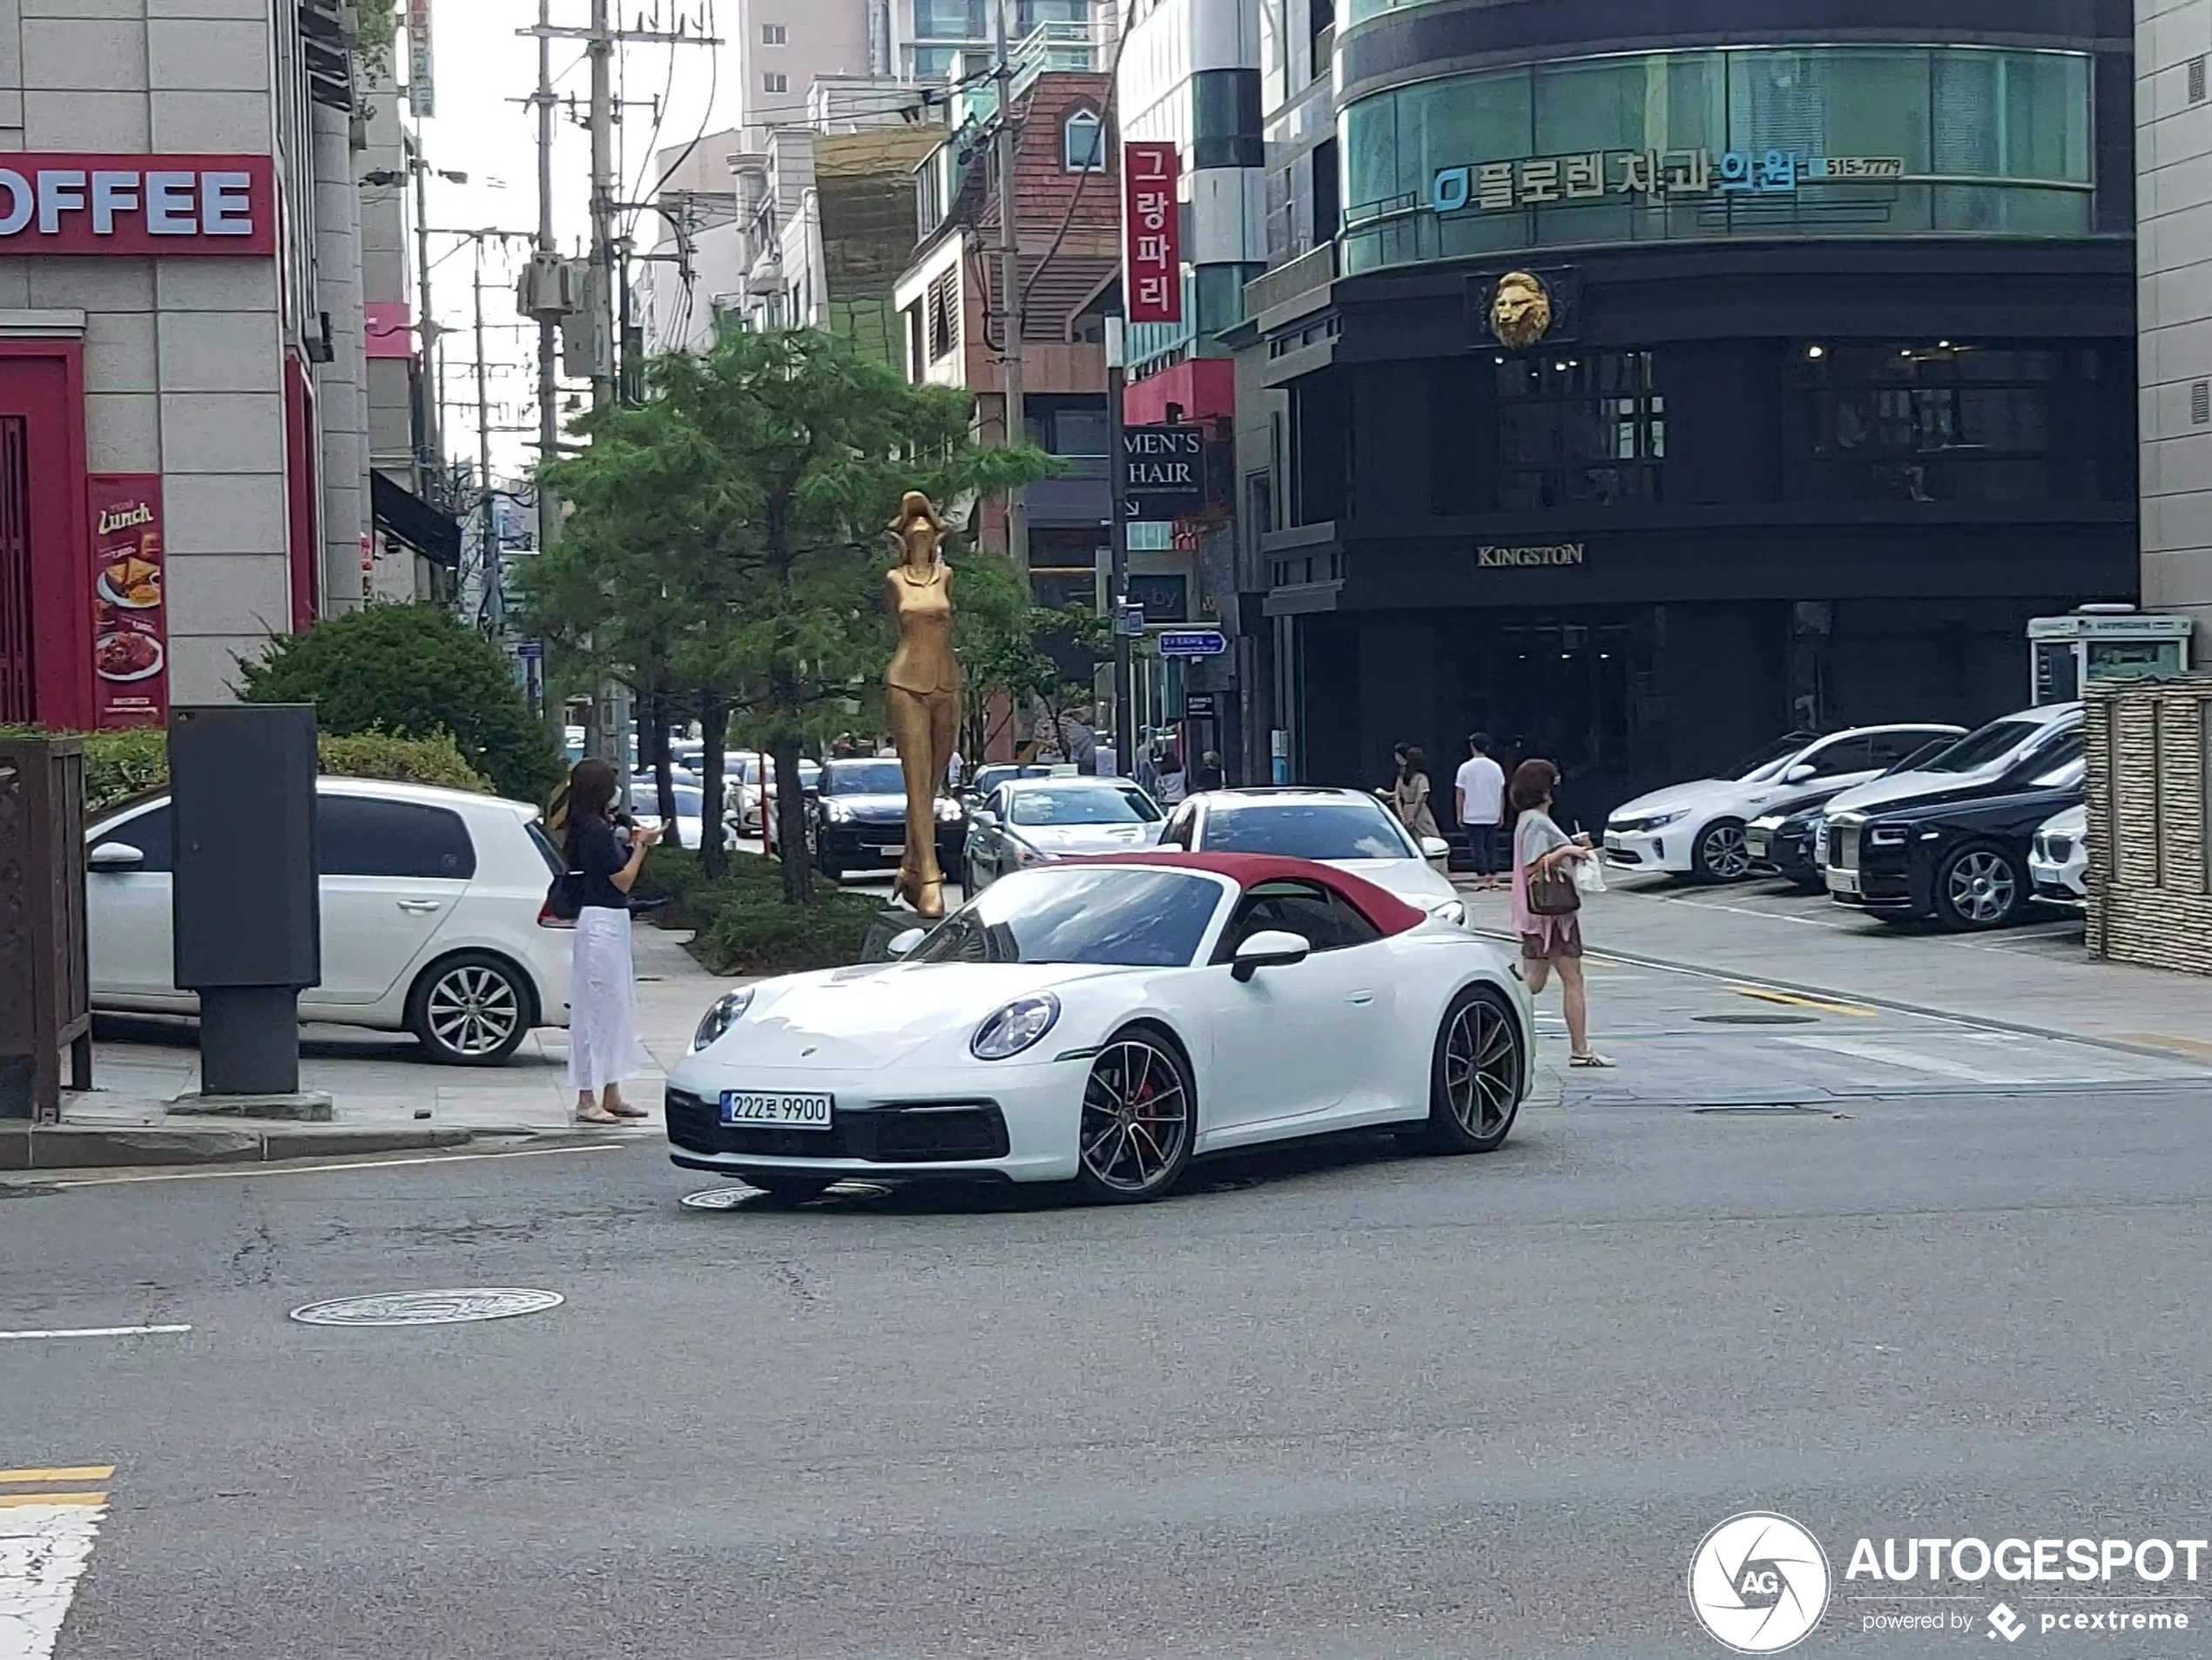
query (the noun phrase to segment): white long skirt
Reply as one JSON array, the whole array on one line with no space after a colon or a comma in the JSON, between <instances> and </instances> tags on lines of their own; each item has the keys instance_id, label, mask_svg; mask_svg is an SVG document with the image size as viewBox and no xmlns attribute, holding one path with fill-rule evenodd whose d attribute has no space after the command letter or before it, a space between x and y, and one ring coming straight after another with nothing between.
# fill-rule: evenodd
<instances>
[{"instance_id":1,"label":"white long skirt","mask_svg":"<svg viewBox=\"0 0 2212 1660\"><path fill-rule=\"evenodd\" d=\"M573 935L568 1084L576 1091L598 1091L644 1070L649 1062L636 1036L636 998L631 917L628 911L592 907L581 909Z\"/></svg>"}]
</instances>

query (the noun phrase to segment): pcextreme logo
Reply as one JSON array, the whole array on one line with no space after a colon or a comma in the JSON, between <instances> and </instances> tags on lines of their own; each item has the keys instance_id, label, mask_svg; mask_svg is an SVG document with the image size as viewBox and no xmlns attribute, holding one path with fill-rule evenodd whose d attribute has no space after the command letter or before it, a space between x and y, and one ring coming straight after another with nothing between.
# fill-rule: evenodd
<instances>
[{"instance_id":1,"label":"pcextreme logo","mask_svg":"<svg viewBox=\"0 0 2212 1660\"><path fill-rule=\"evenodd\" d=\"M1828 1604L1831 1585L1830 1564L1819 1543L1807 1529L1787 1517L1764 1512L1746 1512L1726 1520L1707 1535L1692 1558L1688 1587L1690 1603L1701 1623L1718 1643L1741 1654L1776 1654L1794 1646L1816 1628Z\"/></svg>"}]
</instances>

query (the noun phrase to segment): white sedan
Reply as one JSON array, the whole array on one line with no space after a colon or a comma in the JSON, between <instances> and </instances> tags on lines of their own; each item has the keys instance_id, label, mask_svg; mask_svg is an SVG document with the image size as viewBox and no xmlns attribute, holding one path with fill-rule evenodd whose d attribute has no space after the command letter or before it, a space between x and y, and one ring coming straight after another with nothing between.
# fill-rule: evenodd
<instances>
[{"instance_id":1,"label":"white sedan","mask_svg":"<svg viewBox=\"0 0 2212 1660\"><path fill-rule=\"evenodd\" d=\"M1746 840L1747 826L1781 799L1823 786L1845 790L1877 778L1935 741L1963 736L1961 727L1927 723L1858 728L1824 737L1796 732L1731 767L1727 777L1696 780L1647 794L1613 810L1602 840L1606 861L1615 867L1686 874L1702 881L1736 881L1752 874L1752 856Z\"/></svg>"},{"instance_id":2,"label":"white sedan","mask_svg":"<svg viewBox=\"0 0 2212 1660\"><path fill-rule=\"evenodd\" d=\"M2037 896L2051 901L2078 905L2087 901L2088 859L2086 807L2078 806L2054 815L2037 830L2030 848L2029 872Z\"/></svg>"},{"instance_id":3,"label":"white sedan","mask_svg":"<svg viewBox=\"0 0 2212 1660\"><path fill-rule=\"evenodd\" d=\"M1527 995L1497 948L1338 870L1293 859L1150 853L1053 865L1009 874L934 928L893 942L897 962L788 976L730 991L711 1008L669 1079L665 1117L676 1164L731 1175L788 1201L811 1198L846 1177L908 1181L948 1178L1072 1184L1092 1200L1130 1203L1165 1196L1197 1156L1362 1127L1405 1126L1443 1152L1488 1152L1505 1142L1532 1079L1533 1022Z\"/></svg>"},{"instance_id":4,"label":"white sedan","mask_svg":"<svg viewBox=\"0 0 2212 1660\"><path fill-rule=\"evenodd\" d=\"M1161 847L1197 852L1268 855L1312 860L1371 882L1424 913L1455 923L1466 922L1466 906L1444 869L1450 845L1440 838L1419 842L1375 796L1357 790L1303 786L1260 786L1206 793L1181 802L1159 837Z\"/></svg>"},{"instance_id":5,"label":"white sedan","mask_svg":"<svg viewBox=\"0 0 2212 1660\"><path fill-rule=\"evenodd\" d=\"M964 892L971 897L1000 876L1018 869L1075 857L1137 851L1157 843L1163 814L1150 795L1132 780L1070 776L1007 779L968 809L961 877Z\"/></svg>"}]
</instances>

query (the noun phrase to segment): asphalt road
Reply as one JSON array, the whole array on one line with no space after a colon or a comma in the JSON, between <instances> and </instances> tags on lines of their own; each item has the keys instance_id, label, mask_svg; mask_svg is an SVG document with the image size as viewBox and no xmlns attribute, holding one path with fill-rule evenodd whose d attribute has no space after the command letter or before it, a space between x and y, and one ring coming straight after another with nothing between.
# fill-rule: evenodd
<instances>
[{"instance_id":1,"label":"asphalt road","mask_svg":"<svg viewBox=\"0 0 2212 1660\"><path fill-rule=\"evenodd\" d=\"M2212 1368L2212 1165L2201 1084L1860 1100L1814 1110L1716 1112L1642 1103L1532 1110L1500 1155L1438 1162L1363 1141L1208 1167L1188 1195L1137 1211L905 1196L700 1211L656 1144L516 1157L0 1192L0 1329L189 1324L183 1334L0 1340L0 1467L113 1466L111 1508L56 1650L64 1659L466 1657L1264 1658L1719 1655L1686 1606L1687 1562L1708 1528L1747 1508L1794 1515L1827 1545L1839 1596L1804 1654L1986 1653L1988 1594L1959 1602L1974 1628L1954 1636L1863 1634L1865 1613L1899 1607L1839 1581L1857 1535L2206 1535L2212 1469L2202 1380ZM567 1302L524 1319L428 1330L323 1330L287 1322L293 1306L348 1293L462 1285L545 1286ZM2212 1600L2194 1600L2195 1632L2124 1652L2202 1654Z\"/></svg>"}]
</instances>

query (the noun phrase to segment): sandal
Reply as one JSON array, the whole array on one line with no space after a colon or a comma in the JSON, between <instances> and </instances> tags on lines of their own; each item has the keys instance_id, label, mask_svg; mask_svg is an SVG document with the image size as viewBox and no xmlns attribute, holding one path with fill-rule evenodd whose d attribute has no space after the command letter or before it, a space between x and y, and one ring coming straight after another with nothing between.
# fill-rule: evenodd
<instances>
[{"instance_id":1,"label":"sandal","mask_svg":"<svg viewBox=\"0 0 2212 1660\"><path fill-rule=\"evenodd\" d=\"M636 1120L647 1118L652 1116L651 1110L625 1102L611 1109L617 1118L624 1120Z\"/></svg>"},{"instance_id":2,"label":"sandal","mask_svg":"<svg viewBox=\"0 0 2212 1660\"><path fill-rule=\"evenodd\" d=\"M1617 1064L1610 1059L1595 1051L1570 1056L1570 1066L1577 1068L1601 1069L1613 1069Z\"/></svg>"},{"instance_id":3,"label":"sandal","mask_svg":"<svg viewBox=\"0 0 2212 1660\"><path fill-rule=\"evenodd\" d=\"M602 1108L595 1107L588 1110L577 1110L574 1115L576 1122L597 1124L617 1124L624 1122L624 1118Z\"/></svg>"}]
</instances>

